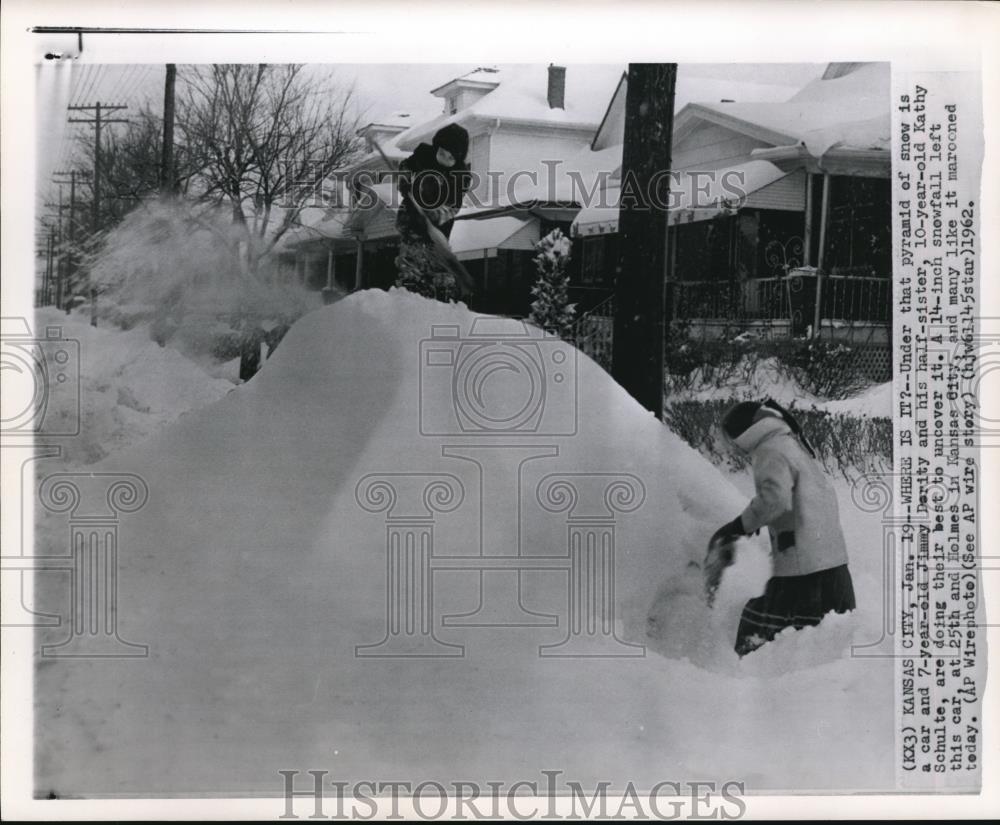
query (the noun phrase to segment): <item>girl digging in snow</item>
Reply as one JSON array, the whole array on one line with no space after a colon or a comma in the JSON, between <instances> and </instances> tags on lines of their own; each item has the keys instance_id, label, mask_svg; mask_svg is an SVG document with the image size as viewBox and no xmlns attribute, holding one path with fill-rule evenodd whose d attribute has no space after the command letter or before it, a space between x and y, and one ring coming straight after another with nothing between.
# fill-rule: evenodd
<instances>
[{"instance_id":1,"label":"girl digging in snow","mask_svg":"<svg viewBox=\"0 0 1000 825\"><path fill-rule=\"evenodd\" d=\"M466 130L457 124L450 124L437 131L430 145L422 142L412 154L400 164L399 190L402 196L402 203L397 215L396 227L400 235L400 246L396 264L398 271L396 285L425 296L444 301L456 300L460 296L461 290L454 273L442 259L429 236L425 219L414 206L415 202L431 222L448 238L458 211L471 182L469 167L465 162L469 144L469 136Z\"/></svg>"},{"instance_id":2,"label":"girl digging in snow","mask_svg":"<svg viewBox=\"0 0 1000 825\"><path fill-rule=\"evenodd\" d=\"M744 511L713 534L705 564L706 589L711 603L724 569L732 563L735 540L768 527L774 568L763 595L749 600L744 608L738 628L735 649L741 657L774 638L784 628L819 624L823 616L830 612L841 613L855 609L855 599L836 496L795 418L770 398L764 402L741 402L728 410L721 425L727 437L751 458L756 495Z\"/></svg>"}]
</instances>

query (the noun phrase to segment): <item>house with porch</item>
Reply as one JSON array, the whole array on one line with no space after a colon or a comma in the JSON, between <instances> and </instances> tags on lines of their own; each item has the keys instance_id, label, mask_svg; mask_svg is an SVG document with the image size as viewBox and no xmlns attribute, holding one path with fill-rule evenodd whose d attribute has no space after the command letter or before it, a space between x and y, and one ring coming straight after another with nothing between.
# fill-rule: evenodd
<instances>
[{"instance_id":1,"label":"house with porch","mask_svg":"<svg viewBox=\"0 0 1000 825\"><path fill-rule=\"evenodd\" d=\"M669 220L668 304L673 317L701 336L718 336L730 330L771 336L823 335L875 346L887 368L891 310L891 218L889 64L836 63L784 102L691 102L679 110L674 122L672 196ZM579 210L572 225L581 284L602 286L613 295L618 242L618 202L622 178L618 168L610 180L602 203ZM590 147L596 154L620 148L624 134L625 81L623 77ZM610 301L602 311L611 315Z\"/></svg>"},{"instance_id":2,"label":"house with porch","mask_svg":"<svg viewBox=\"0 0 1000 825\"><path fill-rule=\"evenodd\" d=\"M398 239L394 223L400 200L389 168L375 146L375 141L394 165L406 157L422 142L429 142L437 130L448 123L460 123L470 133L469 161L475 184L452 231L451 246L481 287L472 308L487 312L524 316L530 307L530 290L535 280L534 247L540 237L558 225L567 232L578 205L534 201L514 215L510 201L529 183L546 179L551 165L588 150L609 96L621 73L621 65L567 67L527 65L502 68L479 68L430 91L440 109L437 115L414 122L411 115L402 113L368 124L359 133L366 144L363 156L336 174L343 204L304 217L303 224L291 233L282 250L307 287L344 291L372 287L387 288L395 282Z\"/></svg>"},{"instance_id":3,"label":"house with porch","mask_svg":"<svg viewBox=\"0 0 1000 825\"><path fill-rule=\"evenodd\" d=\"M615 131L609 120L624 102L621 64L572 66L534 65L475 69L430 91L439 111L435 116L419 118L412 108L366 125L359 133L366 143L363 155L336 175L334 207L303 214L302 226L291 232L283 248L290 267L307 286L335 294L360 288L392 286L396 278L395 259L398 247L395 218L399 203L391 171L375 148L376 141L394 165L403 159L421 142L429 142L436 130L449 123L458 123L470 132L469 160L475 184L453 228L450 246L481 287L471 304L475 310L514 316L527 316L537 275L532 259L536 242L555 227L569 235L576 213L594 201L589 195L621 166L621 137L606 147L594 148L595 134L610 135ZM576 253L570 258L573 297L582 312L606 299L611 290L601 272L615 265L610 243L600 246L587 244L585 261ZM783 100L793 91L788 86L682 77L678 86L678 100L702 99L707 95L733 94L746 100Z\"/></svg>"},{"instance_id":4,"label":"house with porch","mask_svg":"<svg viewBox=\"0 0 1000 825\"><path fill-rule=\"evenodd\" d=\"M823 335L879 347L886 355L891 316L891 221L889 64L834 63L797 91L727 82L718 88L678 80L678 109L674 125L668 282L672 320L684 323L697 336L716 336L737 331L775 337ZM481 286L474 310L523 317L530 310L534 243L555 227L573 237L570 294L582 315L577 336L584 347L608 352L619 254L618 220L627 81L621 67L599 67L596 77L553 66L531 66L509 70L477 69L432 91L443 103L441 114L412 125L404 115L368 125L361 131L369 149L348 171L366 170L372 183L342 193L344 205L320 212L294 233L288 245L303 283L344 292L367 287L389 287L395 280L396 234L394 224L399 195L374 140L395 163L446 123L458 122L471 132L470 163L478 182L454 226L450 244ZM732 89L732 98L705 103L698 95ZM609 88L599 107L594 90L603 83Z\"/></svg>"}]
</instances>

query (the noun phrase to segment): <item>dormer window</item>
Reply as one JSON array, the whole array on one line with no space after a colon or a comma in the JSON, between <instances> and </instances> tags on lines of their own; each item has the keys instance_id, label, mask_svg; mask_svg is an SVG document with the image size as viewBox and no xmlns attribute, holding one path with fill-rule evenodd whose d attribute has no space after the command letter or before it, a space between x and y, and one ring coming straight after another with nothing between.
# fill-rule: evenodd
<instances>
[{"instance_id":1,"label":"dormer window","mask_svg":"<svg viewBox=\"0 0 1000 825\"><path fill-rule=\"evenodd\" d=\"M457 95L451 95L446 98L446 110L447 114L452 115L456 114L458 110Z\"/></svg>"}]
</instances>

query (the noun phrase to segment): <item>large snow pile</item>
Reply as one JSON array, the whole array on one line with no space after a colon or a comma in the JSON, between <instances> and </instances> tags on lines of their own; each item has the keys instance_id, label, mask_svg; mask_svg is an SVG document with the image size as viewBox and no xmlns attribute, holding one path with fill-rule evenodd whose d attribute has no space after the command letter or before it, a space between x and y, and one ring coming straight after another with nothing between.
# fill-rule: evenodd
<instances>
[{"instance_id":1,"label":"large snow pile","mask_svg":"<svg viewBox=\"0 0 1000 825\"><path fill-rule=\"evenodd\" d=\"M751 789L883 788L891 784L891 663L849 657L849 642L879 638L880 534L870 516L845 516L861 611L783 639L740 662L731 650L739 608L768 578L766 555L749 541L709 613L696 595L699 573L693 567L713 530L745 505L746 495L639 406L594 363L579 355L575 408L553 383L544 402L577 411L575 434L562 436L564 416L502 440L433 434L454 425L450 376L459 368L454 338L437 336L433 358L420 345L441 324L466 337L484 317L396 290L363 292L301 318L257 377L206 408L185 415L152 439L103 461L94 469L138 473L149 486L149 503L121 520L119 634L149 647L149 659L42 662L36 674L37 790L44 794L281 792L280 770L326 769L342 780L538 779L546 768L588 785L602 780L648 787L663 779L740 779ZM642 504L615 516L617 633L626 642L646 645L645 655L632 658L540 658L538 649L566 637L567 580L564 569L521 573L523 610L559 616L559 627L441 627L441 616L475 612L481 583L476 571L441 571L434 575L434 625L441 641L465 645L464 657L432 659L357 658L355 648L386 636L386 513L364 511L357 483L372 473L391 473L400 489L420 474L448 474L465 489L462 503L434 517L434 555L565 555L568 513L544 510L537 489L550 474L569 474L581 488L597 474L617 474L642 483ZM504 405L520 386L509 370L483 373L469 385L471 403ZM64 543L66 523L53 517L39 524L37 548ZM45 579L40 602L53 611L65 602L64 580ZM59 641L60 631L44 631L42 640ZM557 341L538 344L547 357Z\"/></svg>"},{"instance_id":2,"label":"large snow pile","mask_svg":"<svg viewBox=\"0 0 1000 825\"><path fill-rule=\"evenodd\" d=\"M67 315L51 307L37 309L34 320L36 336L43 336L45 328L58 327L62 338L79 342L79 383L75 371L70 381L51 391L42 434L72 432L79 417L79 434L68 438L60 436L45 439L62 447L62 454L56 461L73 466L94 463L121 449L141 442L188 411L205 406L219 399L234 388L234 382L210 376L200 367L173 349L159 346L151 340L146 326L127 331L104 327L94 329L85 315L77 314Z\"/></svg>"}]
</instances>

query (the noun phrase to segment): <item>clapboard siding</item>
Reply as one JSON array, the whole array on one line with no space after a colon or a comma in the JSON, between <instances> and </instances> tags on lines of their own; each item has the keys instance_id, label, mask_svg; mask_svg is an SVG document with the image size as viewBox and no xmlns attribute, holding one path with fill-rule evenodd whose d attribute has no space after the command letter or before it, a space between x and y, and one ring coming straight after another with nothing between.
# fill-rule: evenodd
<instances>
[{"instance_id":1,"label":"clapboard siding","mask_svg":"<svg viewBox=\"0 0 1000 825\"><path fill-rule=\"evenodd\" d=\"M539 239L539 221L536 219L528 222L520 229L501 244L504 249L533 251Z\"/></svg>"},{"instance_id":2,"label":"clapboard siding","mask_svg":"<svg viewBox=\"0 0 1000 825\"><path fill-rule=\"evenodd\" d=\"M705 125L678 142L673 149L673 165L675 169L687 169L710 170L748 161L752 150L771 145L764 142L716 125Z\"/></svg>"},{"instance_id":3,"label":"clapboard siding","mask_svg":"<svg viewBox=\"0 0 1000 825\"><path fill-rule=\"evenodd\" d=\"M798 170L750 194L747 199L745 206L749 208L800 211L805 211L805 174L804 170Z\"/></svg>"},{"instance_id":4,"label":"clapboard siding","mask_svg":"<svg viewBox=\"0 0 1000 825\"><path fill-rule=\"evenodd\" d=\"M490 167L490 136L484 133L472 137L470 146L468 162L478 184L474 191L475 196L483 203L488 202L489 196L489 179L488 174Z\"/></svg>"}]
</instances>

